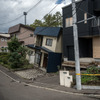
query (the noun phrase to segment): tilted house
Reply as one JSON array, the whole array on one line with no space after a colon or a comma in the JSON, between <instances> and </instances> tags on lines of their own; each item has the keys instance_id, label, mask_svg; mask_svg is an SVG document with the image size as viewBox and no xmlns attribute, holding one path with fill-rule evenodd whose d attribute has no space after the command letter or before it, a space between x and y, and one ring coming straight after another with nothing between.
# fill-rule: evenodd
<instances>
[{"instance_id":1,"label":"tilted house","mask_svg":"<svg viewBox=\"0 0 100 100\"><path fill-rule=\"evenodd\" d=\"M83 1L78 1L76 4L76 8L78 8L77 15L77 21L86 20L82 23L77 24L78 26L78 32L79 48L79 52L80 58L89 58L100 59L100 0L81 0ZM69 60L74 60L75 56L74 58L74 44L73 33L73 29L72 25L73 27L72 21L73 23L72 19L73 21L72 14L72 6L70 3L70 5L63 7L63 54L64 58L67 58ZM87 19L92 17L94 16L97 18L89 20L87 22ZM81 6L79 8L79 6L81 2Z\"/></svg>"},{"instance_id":2,"label":"tilted house","mask_svg":"<svg viewBox=\"0 0 100 100\"><path fill-rule=\"evenodd\" d=\"M61 65L62 53L62 28L58 27L37 27L35 30L34 34L35 34L36 41L35 45L28 45L29 48L34 49L35 55L35 63L34 61L35 66L40 67L46 69L47 72L54 72L58 71L58 67L62 66Z\"/></svg>"}]
</instances>

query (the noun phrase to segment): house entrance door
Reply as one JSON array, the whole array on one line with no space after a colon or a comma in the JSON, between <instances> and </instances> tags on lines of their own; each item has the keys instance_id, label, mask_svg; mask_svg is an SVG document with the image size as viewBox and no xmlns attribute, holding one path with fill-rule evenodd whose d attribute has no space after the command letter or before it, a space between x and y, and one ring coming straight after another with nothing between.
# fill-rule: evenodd
<instances>
[{"instance_id":1,"label":"house entrance door","mask_svg":"<svg viewBox=\"0 0 100 100\"><path fill-rule=\"evenodd\" d=\"M48 54L44 54L44 58L43 65L44 68L47 68L48 60Z\"/></svg>"}]
</instances>

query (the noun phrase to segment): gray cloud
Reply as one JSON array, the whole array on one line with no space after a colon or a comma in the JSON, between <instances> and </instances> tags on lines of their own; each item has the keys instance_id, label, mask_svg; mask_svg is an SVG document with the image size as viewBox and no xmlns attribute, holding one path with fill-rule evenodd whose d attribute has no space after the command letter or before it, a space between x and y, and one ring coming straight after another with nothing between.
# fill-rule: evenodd
<instances>
[{"instance_id":1,"label":"gray cloud","mask_svg":"<svg viewBox=\"0 0 100 100\"><path fill-rule=\"evenodd\" d=\"M22 13L25 11L27 11L36 4L39 0L0 0L0 32L8 32L9 27L10 27L17 24L22 23L24 24L24 16L19 19L17 19L16 18L24 14ZM31 24L33 23L35 19L39 19L43 18L43 16L49 12L56 4L54 3L58 0L42 0L42 2L28 13L27 18L27 24ZM62 7L68 4L71 0L66 0L66 4L61 4L57 6L57 8L51 13L56 13L54 12L58 11L62 12ZM16 20L14 21L11 20L13 20L16 19ZM10 20L11 21L13 21L11 23ZM1 24L4 23L6 24Z\"/></svg>"}]
</instances>

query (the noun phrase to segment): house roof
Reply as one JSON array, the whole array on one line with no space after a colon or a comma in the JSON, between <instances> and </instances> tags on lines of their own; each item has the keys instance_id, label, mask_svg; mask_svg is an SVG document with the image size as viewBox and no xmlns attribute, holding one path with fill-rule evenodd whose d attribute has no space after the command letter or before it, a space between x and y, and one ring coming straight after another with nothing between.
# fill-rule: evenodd
<instances>
[{"instance_id":1,"label":"house roof","mask_svg":"<svg viewBox=\"0 0 100 100\"><path fill-rule=\"evenodd\" d=\"M54 52L50 50L42 46L41 45L41 49L47 52Z\"/></svg>"},{"instance_id":2,"label":"house roof","mask_svg":"<svg viewBox=\"0 0 100 100\"><path fill-rule=\"evenodd\" d=\"M0 32L0 34L5 34L1 32Z\"/></svg>"},{"instance_id":3,"label":"house roof","mask_svg":"<svg viewBox=\"0 0 100 100\"><path fill-rule=\"evenodd\" d=\"M0 33L0 36L3 37L10 38L10 34L8 34Z\"/></svg>"},{"instance_id":4,"label":"house roof","mask_svg":"<svg viewBox=\"0 0 100 100\"><path fill-rule=\"evenodd\" d=\"M12 33L18 32L20 29L20 24L10 27L8 32L9 34Z\"/></svg>"},{"instance_id":5,"label":"house roof","mask_svg":"<svg viewBox=\"0 0 100 100\"><path fill-rule=\"evenodd\" d=\"M40 50L40 47L36 46L33 44L28 44L30 45L25 45L28 47L33 49L37 49Z\"/></svg>"},{"instance_id":6,"label":"house roof","mask_svg":"<svg viewBox=\"0 0 100 100\"><path fill-rule=\"evenodd\" d=\"M0 32L0 34L9 34L7 33L6 33Z\"/></svg>"},{"instance_id":7,"label":"house roof","mask_svg":"<svg viewBox=\"0 0 100 100\"><path fill-rule=\"evenodd\" d=\"M23 27L28 29L34 31L34 27L33 29L32 27L21 24L17 24L17 25L10 27L8 32L9 34L13 33L18 32L20 31L20 27Z\"/></svg>"},{"instance_id":8,"label":"house roof","mask_svg":"<svg viewBox=\"0 0 100 100\"><path fill-rule=\"evenodd\" d=\"M42 46L36 46L33 44L29 44L31 45L25 45L30 48L39 50L43 50L47 52L54 52Z\"/></svg>"},{"instance_id":9,"label":"house roof","mask_svg":"<svg viewBox=\"0 0 100 100\"><path fill-rule=\"evenodd\" d=\"M61 28L62 27L37 27L35 30L34 34L37 35L50 36L57 37L59 35Z\"/></svg>"}]
</instances>

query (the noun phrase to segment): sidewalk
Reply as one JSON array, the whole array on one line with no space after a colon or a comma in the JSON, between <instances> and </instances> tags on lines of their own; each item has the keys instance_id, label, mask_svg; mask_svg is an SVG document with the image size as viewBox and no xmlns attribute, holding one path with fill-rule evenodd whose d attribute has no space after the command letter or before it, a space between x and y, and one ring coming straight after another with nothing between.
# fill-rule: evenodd
<instances>
[{"instance_id":1,"label":"sidewalk","mask_svg":"<svg viewBox=\"0 0 100 100\"><path fill-rule=\"evenodd\" d=\"M32 79L31 78L29 79L23 79L26 77L23 78L18 75L15 74L15 72L9 71L9 70L5 68L0 65L0 70L5 73L12 78L20 83L25 83L27 85L40 88L51 90L59 92L74 94L85 95L95 95L100 97L100 90L83 90L79 91L73 88L70 88L62 86L59 85L59 75L57 74L43 74L45 73L41 74L40 75L40 76L36 78ZM25 70L22 72L27 72ZM31 72L30 77L32 74ZM25 74L26 73L22 74L25 75ZM31 71L32 73L32 68ZM39 72L38 70L37 72Z\"/></svg>"}]
</instances>

